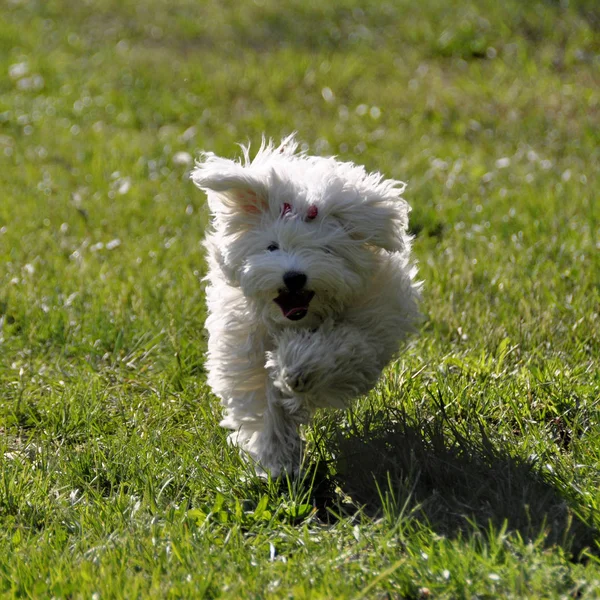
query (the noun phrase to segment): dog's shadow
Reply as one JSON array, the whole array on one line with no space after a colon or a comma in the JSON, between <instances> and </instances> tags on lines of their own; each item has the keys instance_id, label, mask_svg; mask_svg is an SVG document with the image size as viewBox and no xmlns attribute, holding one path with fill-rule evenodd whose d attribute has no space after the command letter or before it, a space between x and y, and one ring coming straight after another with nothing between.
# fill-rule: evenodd
<instances>
[{"instance_id":1,"label":"dog's shadow","mask_svg":"<svg viewBox=\"0 0 600 600\"><path fill-rule=\"evenodd\" d=\"M420 419L402 414L381 414L372 412L346 427L335 424L328 429L327 442L334 448L317 472L313 488L315 505L323 519L360 509L361 513L373 518L398 516L401 512L427 523L436 533L449 537L469 535L474 529L517 532L524 541L540 539L541 534L545 546L560 545L576 559L585 550L597 554L600 549L597 531L574 513L565 495L552 480L552 472L542 470L535 462L522 459L495 447L486 435L484 426L476 423L468 435L451 424L445 415Z\"/></svg>"}]
</instances>

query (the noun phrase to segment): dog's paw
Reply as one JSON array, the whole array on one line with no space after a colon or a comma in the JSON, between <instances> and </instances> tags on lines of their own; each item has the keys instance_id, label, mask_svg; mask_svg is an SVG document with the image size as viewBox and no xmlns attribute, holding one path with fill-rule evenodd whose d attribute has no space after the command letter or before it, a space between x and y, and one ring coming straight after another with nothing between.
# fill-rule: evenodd
<instances>
[{"instance_id":1,"label":"dog's paw","mask_svg":"<svg viewBox=\"0 0 600 600\"><path fill-rule=\"evenodd\" d=\"M307 394L312 390L317 379L314 372L307 363L299 358L297 352L292 352L293 348L288 347L280 347L276 352L268 353L267 358L266 366L269 371L275 387L285 396L293 396L301 394Z\"/></svg>"},{"instance_id":2,"label":"dog's paw","mask_svg":"<svg viewBox=\"0 0 600 600\"><path fill-rule=\"evenodd\" d=\"M278 383L281 391L291 394L302 394L310 391L312 387L312 382L314 378L308 373L300 369L296 369L285 367L281 370Z\"/></svg>"},{"instance_id":3,"label":"dog's paw","mask_svg":"<svg viewBox=\"0 0 600 600\"><path fill-rule=\"evenodd\" d=\"M302 444L295 425L291 422L282 430L263 431L254 442L245 448L246 451L255 464L255 468L258 475L266 478L269 474L273 479L283 475L291 477L298 475L302 457Z\"/></svg>"}]
</instances>

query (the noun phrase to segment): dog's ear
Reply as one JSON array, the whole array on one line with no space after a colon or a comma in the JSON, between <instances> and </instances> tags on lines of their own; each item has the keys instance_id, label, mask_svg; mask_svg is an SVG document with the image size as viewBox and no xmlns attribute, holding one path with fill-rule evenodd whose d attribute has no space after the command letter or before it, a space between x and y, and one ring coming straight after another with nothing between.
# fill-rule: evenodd
<instances>
[{"instance_id":1,"label":"dog's ear","mask_svg":"<svg viewBox=\"0 0 600 600\"><path fill-rule=\"evenodd\" d=\"M253 174L244 166L231 160L220 158L211 153L204 153L192 172L191 177L195 185L207 193L209 208L214 215L229 215L237 213L249 217L260 214L268 208L268 196L267 187L264 182Z\"/></svg>"},{"instance_id":2,"label":"dog's ear","mask_svg":"<svg viewBox=\"0 0 600 600\"><path fill-rule=\"evenodd\" d=\"M389 251L404 251L409 243L411 237L407 234L409 207L401 196L406 186L403 182L392 180L385 180L378 174L372 174L353 188L347 188L337 195L332 214L341 221L351 237L356 240Z\"/></svg>"}]
</instances>

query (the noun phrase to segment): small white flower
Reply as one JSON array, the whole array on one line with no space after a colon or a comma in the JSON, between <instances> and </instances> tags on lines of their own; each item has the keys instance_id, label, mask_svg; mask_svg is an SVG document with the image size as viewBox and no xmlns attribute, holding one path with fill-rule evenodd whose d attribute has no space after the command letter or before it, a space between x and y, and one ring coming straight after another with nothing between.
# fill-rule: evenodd
<instances>
[{"instance_id":1,"label":"small white flower","mask_svg":"<svg viewBox=\"0 0 600 600\"><path fill-rule=\"evenodd\" d=\"M27 62L20 62L9 66L9 76L13 79L17 79L22 77L26 75L29 71L29 67Z\"/></svg>"},{"instance_id":2,"label":"small white flower","mask_svg":"<svg viewBox=\"0 0 600 600\"><path fill-rule=\"evenodd\" d=\"M172 158L174 164L183 166L192 165L193 159L190 153L183 151L179 151L173 155L173 160Z\"/></svg>"},{"instance_id":3,"label":"small white flower","mask_svg":"<svg viewBox=\"0 0 600 600\"><path fill-rule=\"evenodd\" d=\"M123 195L127 193L131 188L131 182L129 178L124 178L120 183L119 188L118 186L117 192L121 195Z\"/></svg>"},{"instance_id":4,"label":"small white flower","mask_svg":"<svg viewBox=\"0 0 600 600\"><path fill-rule=\"evenodd\" d=\"M381 114L381 110L380 108L376 106L372 106L369 112L370 116L375 120L380 118Z\"/></svg>"},{"instance_id":5,"label":"small white flower","mask_svg":"<svg viewBox=\"0 0 600 600\"><path fill-rule=\"evenodd\" d=\"M328 87L324 87L321 91L322 96L325 101L329 103L331 103L335 98L335 96L332 90Z\"/></svg>"},{"instance_id":6,"label":"small white flower","mask_svg":"<svg viewBox=\"0 0 600 600\"><path fill-rule=\"evenodd\" d=\"M184 141L188 141L192 139L196 136L197 132L197 128L193 126L191 126L182 133L181 138Z\"/></svg>"},{"instance_id":7,"label":"small white flower","mask_svg":"<svg viewBox=\"0 0 600 600\"><path fill-rule=\"evenodd\" d=\"M105 246L107 250L112 250L120 246L122 244L121 243L120 239L116 238L108 242Z\"/></svg>"}]
</instances>

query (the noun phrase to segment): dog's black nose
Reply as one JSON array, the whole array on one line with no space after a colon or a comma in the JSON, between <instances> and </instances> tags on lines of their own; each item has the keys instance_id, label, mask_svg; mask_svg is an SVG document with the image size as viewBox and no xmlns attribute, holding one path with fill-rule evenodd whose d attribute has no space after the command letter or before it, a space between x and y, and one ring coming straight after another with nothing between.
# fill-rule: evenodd
<instances>
[{"instance_id":1,"label":"dog's black nose","mask_svg":"<svg viewBox=\"0 0 600 600\"><path fill-rule=\"evenodd\" d=\"M301 290L305 285L307 280L307 276L305 274L293 271L289 271L291 272L286 272L283 276L283 280L287 288L292 292L297 292Z\"/></svg>"}]
</instances>

